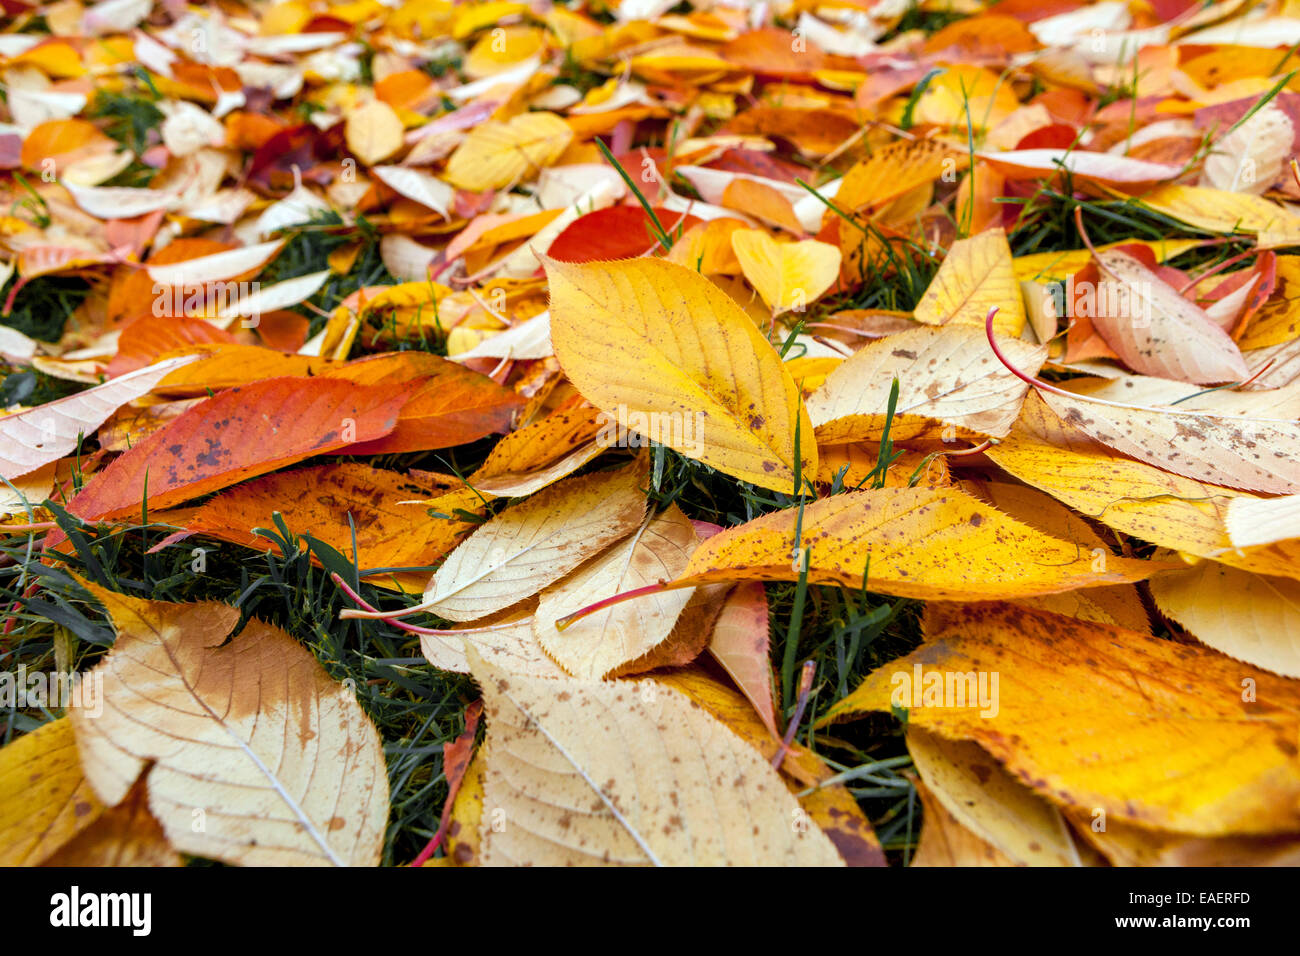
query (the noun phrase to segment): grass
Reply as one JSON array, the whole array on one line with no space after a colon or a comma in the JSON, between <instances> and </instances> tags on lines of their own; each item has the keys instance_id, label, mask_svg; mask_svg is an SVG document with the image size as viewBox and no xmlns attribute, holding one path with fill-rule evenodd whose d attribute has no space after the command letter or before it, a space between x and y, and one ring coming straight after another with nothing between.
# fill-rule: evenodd
<instances>
[{"instance_id":1,"label":"grass","mask_svg":"<svg viewBox=\"0 0 1300 956\"><path fill-rule=\"evenodd\" d=\"M72 276L52 276L35 277L20 289L15 297L10 313L1 319L3 324L39 341L56 343L62 335L68 320L85 299L91 290L90 284L83 279ZM5 300L19 279L16 275L0 288L0 303Z\"/></svg>"},{"instance_id":2,"label":"grass","mask_svg":"<svg viewBox=\"0 0 1300 956\"><path fill-rule=\"evenodd\" d=\"M365 286L397 284L398 280L384 266L379 249L380 234L377 228L362 216L350 226L336 212L318 214L311 222L284 231L288 240L284 248L259 276L258 281L264 286L321 271L332 252L354 243L361 243L361 249L347 275L331 273L322 287L306 303L292 308L310 320L309 336L324 327L330 313L350 295Z\"/></svg>"}]
</instances>

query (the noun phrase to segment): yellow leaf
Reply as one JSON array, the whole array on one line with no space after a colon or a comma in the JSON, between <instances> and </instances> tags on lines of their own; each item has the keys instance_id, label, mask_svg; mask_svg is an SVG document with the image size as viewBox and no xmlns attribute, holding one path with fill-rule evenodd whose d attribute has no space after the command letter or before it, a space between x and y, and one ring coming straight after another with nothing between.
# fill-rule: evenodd
<instances>
[{"instance_id":1,"label":"yellow leaf","mask_svg":"<svg viewBox=\"0 0 1300 956\"><path fill-rule=\"evenodd\" d=\"M1023 301L1005 233L1001 228L986 231L972 238L955 241L915 310L915 319L929 325L957 324L984 327L989 307L999 307L993 327L997 333L1013 337L1020 336L1026 318Z\"/></svg>"},{"instance_id":2,"label":"yellow leaf","mask_svg":"<svg viewBox=\"0 0 1300 956\"><path fill-rule=\"evenodd\" d=\"M529 12L527 4L510 0L488 0L488 2L461 6L456 14L451 33L455 39L462 40L483 28L492 26L507 17L515 17Z\"/></svg>"},{"instance_id":3,"label":"yellow leaf","mask_svg":"<svg viewBox=\"0 0 1300 956\"><path fill-rule=\"evenodd\" d=\"M1117 453L1063 423L1037 395L1028 395L1021 416L1011 434L985 454L1013 476L1044 491L1088 517L1117 530L1152 543L1259 573L1300 577L1300 545L1283 543L1239 552L1234 549L1224 525L1225 513L1235 499L1256 500L1247 493L1181 476Z\"/></svg>"},{"instance_id":4,"label":"yellow leaf","mask_svg":"<svg viewBox=\"0 0 1300 956\"><path fill-rule=\"evenodd\" d=\"M470 646L467 650L473 674L482 688L488 720L485 756L481 862L485 865L600 865L843 865L831 842L819 828L790 826L800 807L768 762L718 720L677 691L652 681L559 681L513 675L487 664ZM510 821L503 829L489 825L494 813Z\"/></svg>"},{"instance_id":5,"label":"yellow leaf","mask_svg":"<svg viewBox=\"0 0 1300 956\"><path fill-rule=\"evenodd\" d=\"M1178 185L1166 185L1142 196L1139 200L1143 205L1190 225L1216 233L1246 232L1286 236L1300 233L1300 219L1277 203L1263 197L1240 193L1232 193L1210 188Z\"/></svg>"},{"instance_id":6,"label":"yellow leaf","mask_svg":"<svg viewBox=\"0 0 1300 956\"><path fill-rule=\"evenodd\" d=\"M105 809L92 790L82 771L71 721L65 718L47 723L0 749L0 864L7 866L37 865L100 818Z\"/></svg>"},{"instance_id":7,"label":"yellow leaf","mask_svg":"<svg viewBox=\"0 0 1300 956\"><path fill-rule=\"evenodd\" d=\"M1300 762L1295 757L1300 720L1300 685L1244 665L1213 651L1006 604L929 605L926 620L927 643L908 656L878 669L829 713L833 717L905 706L909 723L951 740L967 740L982 746L1022 782L1058 805L1085 811L1103 810L1109 819L1204 836L1295 832L1300 826ZM993 706L962 704L959 694L973 677L990 691L998 681ZM1242 679L1253 680L1259 702L1243 700Z\"/></svg>"},{"instance_id":8,"label":"yellow leaf","mask_svg":"<svg viewBox=\"0 0 1300 956\"><path fill-rule=\"evenodd\" d=\"M952 64L931 83L917 101L914 115L916 122L964 130L969 126L975 133L996 126L1021 107L1009 79L1001 77L989 69L969 64Z\"/></svg>"},{"instance_id":9,"label":"yellow leaf","mask_svg":"<svg viewBox=\"0 0 1300 956\"><path fill-rule=\"evenodd\" d=\"M138 781L126 799L117 806L107 810L90 826L62 847L43 865L54 867L118 867L131 866L176 867L184 865L183 857L170 846L160 825L149 811L147 787Z\"/></svg>"},{"instance_id":10,"label":"yellow leaf","mask_svg":"<svg viewBox=\"0 0 1300 956\"><path fill-rule=\"evenodd\" d=\"M536 54L542 52L545 40L544 32L534 27L515 25L495 29L480 38L465 57L462 65L463 73L472 79L478 79L502 72Z\"/></svg>"},{"instance_id":11,"label":"yellow leaf","mask_svg":"<svg viewBox=\"0 0 1300 956\"><path fill-rule=\"evenodd\" d=\"M1166 572L1153 576L1150 582L1152 596L1162 613L1178 622L1203 643L1234 658L1287 677L1300 677L1300 581L1290 578L1259 575L1206 560L1191 569Z\"/></svg>"},{"instance_id":12,"label":"yellow leaf","mask_svg":"<svg viewBox=\"0 0 1300 956\"><path fill-rule=\"evenodd\" d=\"M283 631L253 618L235 638L227 640L240 615L236 608L213 602L178 604L134 599L82 582L111 615L118 639L91 675L103 679L103 714L75 706L70 713L84 770L99 799L111 807L123 802L139 778L148 786L149 805L172 845L186 853L247 865L377 865L381 854L388 809L388 784L380 738L351 691L333 681L306 648ZM203 828L192 826L202 813Z\"/></svg>"},{"instance_id":13,"label":"yellow leaf","mask_svg":"<svg viewBox=\"0 0 1300 956\"><path fill-rule=\"evenodd\" d=\"M745 277L760 295L774 314L792 310L801 311L823 294L838 278L841 259L840 249L832 245L814 240L779 243L763 230L737 230L731 234L731 243Z\"/></svg>"},{"instance_id":14,"label":"yellow leaf","mask_svg":"<svg viewBox=\"0 0 1300 956\"><path fill-rule=\"evenodd\" d=\"M824 385L808 400L808 411L820 442L842 442L879 437L879 429L870 426L885 419L893 381L900 383L895 412L898 416L922 416L986 435L1003 436L1011 429L1029 386L1008 371L992 352L983 330L965 326L948 326L940 328L920 327L886 337L866 345L828 375ZM1046 348L1006 338L999 344L1016 366L1034 375L1047 356Z\"/></svg>"},{"instance_id":15,"label":"yellow leaf","mask_svg":"<svg viewBox=\"0 0 1300 956\"><path fill-rule=\"evenodd\" d=\"M916 726L909 726L906 736L909 753L922 780L939 805L950 814L955 822L1020 866L1078 866L1080 861L1067 827L1058 810L1012 777L988 752L972 742L947 740ZM925 828L931 827L931 817L925 816ZM926 832L922 832L922 847L926 845Z\"/></svg>"},{"instance_id":16,"label":"yellow leaf","mask_svg":"<svg viewBox=\"0 0 1300 956\"><path fill-rule=\"evenodd\" d=\"M816 473L816 450L812 427L800 405L799 390L775 350L745 313L724 293L697 273L664 261L642 259L581 265L546 259L551 292L551 332L557 358L572 383L584 397L623 427L730 475L768 489L791 492L796 478L795 431L800 428L801 473L811 479Z\"/></svg>"},{"instance_id":17,"label":"yellow leaf","mask_svg":"<svg viewBox=\"0 0 1300 956\"><path fill-rule=\"evenodd\" d=\"M857 212L865 207L879 208L887 202L931 184L950 172L954 176L969 165L969 155L938 140L900 140L884 146L856 164L844 177L834 199L835 205L849 212ZM828 209L823 220L835 219L836 213Z\"/></svg>"},{"instance_id":18,"label":"yellow leaf","mask_svg":"<svg viewBox=\"0 0 1300 956\"><path fill-rule=\"evenodd\" d=\"M539 421L535 421L504 436L493 448L480 468L470 476L469 485L480 492L497 496L523 497L557 481L605 451L609 444L595 441L602 428L603 415L582 402L580 407L561 408Z\"/></svg>"},{"instance_id":19,"label":"yellow leaf","mask_svg":"<svg viewBox=\"0 0 1300 956\"><path fill-rule=\"evenodd\" d=\"M795 528L801 517L797 508L775 512L710 537L695 552L680 584L730 580L798 580L800 561L794 549L809 547L808 582L861 588L865 577L871 591L921 599L966 600L1037 595L1142 579L1163 566L1114 556L1095 569L1093 557L1075 544L1054 538L1011 518L956 488L888 488L839 494L808 505L802 511L802 539L796 539Z\"/></svg>"},{"instance_id":20,"label":"yellow leaf","mask_svg":"<svg viewBox=\"0 0 1300 956\"><path fill-rule=\"evenodd\" d=\"M445 177L454 187L475 191L503 188L555 162L568 146L572 138L572 130L559 116L548 112L531 112L518 115L506 122L492 120L473 128L448 161Z\"/></svg>"},{"instance_id":21,"label":"yellow leaf","mask_svg":"<svg viewBox=\"0 0 1300 956\"><path fill-rule=\"evenodd\" d=\"M391 106L381 100L373 99L362 106L349 112L345 124L345 137L348 148L360 162L368 166L389 158L403 146L404 127L400 118Z\"/></svg>"},{"instance_id":22,"label":"yellow leaf","mask_svg":"<svg viewBox=\"0 0 1300 956\"><path fill-rule=\"evenodd\" d=\"M697 542L693 525L676 505L647 520L630 536L542 593L533 624L539 644L574 677L593 681L612 675L665 641L695 590L688 589L660 592L640 600L623 602L578 620L562 633L555 628L555 621L593 602L629 590L677 577L684 571Z\"/></svg>"},{"instance_id":23,"label":"yellow leaf","mask_svg":"<svg viewBox=\"0 0 1300 956\"><path fill-rule=\"evenodd\" d=\"M470 621L497 612L530 597L640 526L648 501L639 487L646 470L635 462L626 468L572 478L548 487L493 517L454 549L430 581L423 605L449 621Z\"/></svg>"}]
</instances>

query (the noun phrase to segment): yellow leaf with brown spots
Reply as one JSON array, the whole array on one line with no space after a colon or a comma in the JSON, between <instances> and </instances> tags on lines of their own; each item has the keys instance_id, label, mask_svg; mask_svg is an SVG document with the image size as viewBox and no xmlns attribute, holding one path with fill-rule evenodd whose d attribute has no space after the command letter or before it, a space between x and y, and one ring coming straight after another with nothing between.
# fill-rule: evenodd
<instances>
[{"instance_id":1,"label":"yellow leaf with brown spots","mask_svg":"<svg viewBox=\"0 0 1300 956\"><path fill-rule=\"evenodd\" d=\"M83 581L83 585L108 610L118 637L111 650L90 674L103 682L102 714L83 706L72 708L71 718L85 775L99 799L112 808L123 803L139 780L147 786L149 809L174 847L186 853L244 865L376 865L380 858L388 812L388 782L380 738L350 689L334 682L307 649L283 631L252 618L234 639L229 636L239 618L238 609L215 602L180 604L134 599ZM204 827L192 826L201 811Z\"/></svg>"},{"instance_id":2,"label":"yellow leaf with brown spots","mask_svg":"<svg viewBox=\"0 0 1300 956\"><path fill-rule=\"evenodd\" d=\"M1004 232L999 228L987 230L969 239L961 239L954 242L914 312L917 321L930 325L962 325L984 327L988 309L996 306L999 310L993 326L997 334L1015 337L1020 335L1026 320L1023 298L1012 262L1011 250Z\"/></svg>"},{"instance_id":3,"label":"yellow leaf with brown spots","mask_svg":"<svg viewBox=\"0 0 1300 956\"><path fill-rule=\"evenodd\" d=\"M48 723L0 748L0 866L38 865L96 821L104 813L104 806L96 797L82 771L71 721L65 718Z\"/></svg>"},{"instance_id":4,"label":"yellow leaf with brown spots","mask_svg":"<svg viewBox=\"0 0 1300 956\"><path fill-rule=\"evenodd\" d=\"M807 414L801 407L799 390L776 351L746 314L723 292L697 273L665 261L644 259L574 265L548 259L544 260L551 285L551 331L557 358L572 383L585 398L614 419L620 427L656 441L727 474L771 490L792 491L797 468L810 478L817 473L816 448ZM801 433L801 465L795 462L795 429Z\"/></svg>"},{"instance_id":5,"label":"yellow leaf with brown spots","mask_svg":"<svg viewBox=\"0 0 1300 956\"><path fill-rule=\"evenodd\" d=\"M766 760L720 721L677 690L652 681L561 681L507 674L486 662L467 647L473 674L482 687L488 720L488 736L484 746L484 786L480 858L483 865L753 865L839 866L843 862L828 837L816 826L792 827L799 804ZM490 825L494 815L506 824L500 828Z\"/></svg>"},{"instance_id":6,"label":"yellow leaf with brown spots","mask_svg":"<svg viewBox=\"0 0 1300 956\"><path fill-rule=\"evenodd\" d=\"M857 690L830 710L830 719L905 706L908 723L950 740L970 741L983 747L1023 783L1060 806L1091 813L1098 808L1115 820L1201 836L1282 833L1300 830L1300 685L1205 649L1002 603L927 607L925 644L911 654L873 671ZM972 680L991 691L992 707L968 692ZM1247 679L1255 693L1242 693Z\"/></svg>"},{"instance_id":7,"label":"yellow leaf with brown spots","mask_svg":"<svg viewBox=\"0 0 1300 956\"><path fill-rule=\"evenodd\" d=\"M808 582L858 588L865 584L872 591L914 598L963 601L1051 594L1080 588L1140 580L1169 565L1117 557L1096 570L1092 556L1074 544L1043 533L954 488L925 487L887 488L834 495L803 507L801 539L794 534L800 513L793 508L768 514L709 538L697 549L677 586L717 581L762 580L799 580L801 563L797 549L808 548Z\"/></svg>"}]
</instances>

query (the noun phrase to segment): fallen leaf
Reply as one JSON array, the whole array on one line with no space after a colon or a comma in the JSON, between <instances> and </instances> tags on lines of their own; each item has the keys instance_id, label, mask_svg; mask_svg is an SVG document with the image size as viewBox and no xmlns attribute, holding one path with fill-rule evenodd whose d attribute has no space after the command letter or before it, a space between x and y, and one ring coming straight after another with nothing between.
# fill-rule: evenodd
<instances>
[{"instance_id":1,"label":"fallen leaf","mask_svg":"<svg viewBox=\"0 0 1300 956\"><path fill-rule=\"evenodd\" d=\"M639 526L646 510L646 498L638 487L645 473L636 463L621 469L572 478L550 486L493 517L456 548L433 577L425 594L425 607L449 621L469 621L500 611L537 593Z\"/></svg>"},{"instance_id":2,"label":"fallen leaf","mask_svg":"<svg viewBox=\"0 0 1300 956\"><path fill-rule=\"evenodd\" d=\"M406 387L410 396L401 408L394 429L384 437L360 442L348 450L350 455L371 455L443 448L467 443L508 429L513 415L522 403L515 394L486 377L440 357L421 352L402 352L368 356L341 367L323 370L321 378L346 380L364 386Z\"/></svg>"},{"instance_id":3,"label":"fallen leaf","mask_svg":"<svg viewBox=\"0 0 1300 956\"><path fill-rule=\"evenodd\" d=\"M149 811L147 788L138 781L121 804L104 811L95 822L63 846L42 865L53 867L125 867L129 866L178 867L185 865L182 856L171 847L161 827Z\"/></svg>"},{"instance_id":4,"label":"fallen leaf","mask_svg":"<svg viewBox=\"0 0 1300 956\"><path fill-rule=\"evenodd\" d=\"M146 394L171 373L192 361L194 357L177 357L122 375L111 381L87 390L0 418L0 435L6 446L0 457L0 478L15 479L77 450L81 438L90 436L120 407Z\"/></svg>"},{"instance_id":5,"label":"fallen leaf","mask_svg":"<svg viewBox=\"0 0 1300 956\"><path fill-rule=\"evenodd\" d=\"M543 592L534 619L535 632L541 647L571 675L584 680L603 679L664 643L694 592L690 589L666 591L643 600L625 602L583 618L561 632L556 629L555 621L597 600L678 576L684 571L697 542L694 528L679 508L672 506L661 514L647 519L629 536Z\"/></svg>"},{"instance_id":6,"label":"fallen leaf","mask_svg":"<svg viewBox=\"0 0 1300 956\"><path fill-rule=\"evenodd\" d=\"M1097 807L1113 820L1202 836L1295 832L1300 821L1300 765L1294 757L1300 717L1300 692L1289 682L1207 650L1004 604L974 604L927 610L927 643L919 650L877 670L830 712L836 718L868 710L890 710L892 699L905 700L909 723L951 740L968 740L983 747L1020 781L1056 804L1090 813ZM945 674L1000 674L997 713L982 717L981 705L943 706ZM1254 680L1260 701L1242 700L1242 679ZM927 704L918 685L905 692L918 670L932 696Z\"/></svg>"},{"instance_id":7,"label":"fallen leaf","mask_svg":"<svg viewBox=\"0 0 1300 956\"><path fill-rule=\"evenodd\" d=\"M459 638L451 630L436 634L422 634L420 638L422 652L431 665L441 670L469 674L470 666L465 649L470 644L479 655L503 671L545 678L563 678L567 676L563 668L546 654L536 636L533 619L536 601L529 601L519 607L482 619L465 630L469 633Z\"/></svg>"},{"instance_id":8,"label":"fallen leaf","mask_svg":"<svg viewBox=\"0 0 1300 956\"><path fill-rule=\"evenodd\" d=\"M997 333L1014 337L1021 334L1026 317L1006 237L1000 228L955 242L915 310L916 320L931 326L951 324L983 327L989 308L996 306L1000 309L993 326Z\"/></svg>"},{"instance_id":9,"label":"fallen leaf","mask_svg":"<svg viewBox=\"0 0 1300 956\"><path fill-rule=\"evenodd\" d=\"M1229 656L1286 677L1300 677L1300 583L1293 578L1264 576L1206 560L1187 570L1162 572L1150 580L1151 594L1161 612L1183 626L1201 642Z\"/></svg>"},{"instance_id":10,"label":"fallen leaf","mask_svg":"<svg viewBox=\"0 0 1300 956\"><path fill-rule=\"evenodd\" d=\"M1066 424L1036 395L1029 395L1014 431L985 454L1011 475L1050 494L1088 518L1148 542L1259 573L1296 576L1300 550L1277 547L1235 552L1224 523L1232 501L1241 498L1253 501L1253 495L1178 475L1117 453Z\"/></svg>"},{"instance_id":11,"label":"fallen leaf","mask_svg":"<svg viewBox=\"0 0 1300 956\"><path fill-rule=\"evenodd\" d=\"M457 188L479 191L502 188L510 185L524 175L552 164L570 143L573 133L561 118L552 113L541 111L521 114L505 122L491 120L473 128L466 139L449 158L446 173L448 181Z\"/></svg>"},{"instance_id":12,"label":"fallen leaf","mask_svg":"<svg viewBox=\"0 0 1300 956\"><path fill-rule=\"evenodd\" d=\"M394 109L382 100L374 99L348 113L345 126L345 136L348 149L365 165L370 166L390 157L403 146L403 123Z\"/></svg>"},{"instance_id":13,"label":"fallen leaf","mask_svg":"<svg viewBox=\"0 0 1300 956\"><path fill-rule=\"evenodd\" d=\"M1058 810L1011 776L988 752L972 742L946 740L915 725L907 730L908 749L917 770L936 803L951 815L953 821L1004 856L1013 865L1038 866L1078 866L1080 861L1068 829ZM922 832L922 847L927 846L926 832ZM941 833L952 833L949 828L940 826ZM924 827L932 826L928 815Z\"/></svg>"},{"instance_id":14,"label":"fallen leaf","mask_svg":"<svg viewBox=\"0 0 1300 956\"><path fill-rule=\"evenodd\" d=\"M888 488L834 495L804 507L771 513L707 539L695 552L679 584L752 580L798 580L800 572L799 548L808 548L807 581L859 589L865 580L873 592L934 600L977 600L983 597L1031 596L1142 579L1162 566L1123 558L1108 559L1103 570L1094 569L1093 558L1074 544L1046 535L953 488ZM795 537L796 525L801 525L802 537Z\"/></svg>"},{"instance_id":15,"label":"fallen leaf","mask_svg":"<svg viewBox=\"0 0 1300 956\"><path fill-rule=\"evenodd\" d=\"M483 804L485 819L500 810L511 823L499 832L486 825L480 831L482 864L747 865L843 865L831 842L817 827L795 828L790 823L799 806L768 763L720 722L673 689L648 681L590 682L522 677L495 668L469 649L471 668L482 688L488 716Z\"/></svg>"},{"instance_id":16,"label":"fallen leaf","mask_svg":"<svg viewBox=\"0 0 1300 956\"><path fill-rule=\"evenodd\" d=\"M1266 105L1218 140L1205 160L1202 175L1202 185L1220 190L1260 195L1268 191L1284 172L1284 164L1290 155L1295 134L1294 124L1283 110L1272 104Z\"/></svg>"},{"instance_id":17,"label":"fallen leaf","mask_svg":"<svg viewBox=\"0 0 1300 956\"><path fill-rule=\"evenodd\" d=\"M985 435L1000 436L1008 433L1018 414L1028 386L1010 373L994 355L980 329L951 325L940 328L914 328L867 344L827 376L825 383L808 399L808 412L819 442L844 442L879 437L885 421L893 380L900 384L894 413L899 416L921 416ZM1018 368L1033 375L1047 357L1047 349L1007 338L1000 345Z\"/></svg>"},{"instance_id":18,"label":"fallen leaf","mask_svg":"<svg viewBox=\"0 0 1300 956\"><path fill-rule=\"evenodd\" d=\"M1283 493L1300 491L1300 476L1296 476L1289 463L1300 458L1300 425L1294 421L1179 411L1175 409L1106 403L1081 396L1077 399L1058 392L1040 392L1044 402L1068 425L1125 454L1183 476L1248 490Z\"/></svg>"},{"instance_id":19,"label":"fallen leaf","mask_svg":"<svg viewBox=\"0 0 1300 956\"><path fill-rule=\"evenodd\" d=\"M65 718L52 721L0 748L0 863L6 866L28 866L40 864L97 821L105 810L83 775L71 720Z\"/></svg>"},{"instance_id":20,"label":"fallen leaf","mask_svg":"<svg viewBox=\"0 0 1300 956\"><path fill-rule=\"evenodd\" d=\"M377 865L388 813L388 784L379 736L350 691L331 680L309 652L286 633L254 619L228 644L227 639L239 616L237 609L215 602L180 604L139 600L85 584L113 619L117 643L92 673L103 680L103 714L94 716L83 707L73 708L71 718L86 775L99 799L111 808L122 804L139 778L148 786L149 808L173 846L184 852L244 865ZM203 828L191 826L198 810L206 820Z\"/></svg>"},{"instance_id":21,"label":"fallen leaf","mask_svg":"<svg viewBox=\"0 0 1300 956\"><path fill-rule=\"evenodd\" d=\"M359 386L349 382L319 379L276 378L228 390L192 408L112 462L73 499L68 509L84 519L95 520L138 511L149 487L148 505L157 509L205 494L318 454L336 451L361 441L375 440L391 432L408 394L408 385Z\"/></svg>"},{"instance_id":22,"label":"fallen leaf","mask_svg":"<svg viewBox=\"0 0 1300 956\"><path fill-rule=\"evenodd\" d=\"M478 525L467 516L480 513L485 503L471 489L448 488L430 501L412 501L432 493L428 485L393 472L371 468L358 463L338 463L282 472L249 481L216 495L187 517L170 519L185 526L186 534L201 534L260 550L267 548L269 539L254 533L253 528L274 528L273 514L278 511L292 532L309 534L356 562L359 570L433 566ZM386 587L399 583L417 592L424 588L429 571L371 576L369 582ZM353 553L354 530L357 553ZM430 511L447 517L432 517ZM163 543L178 539L175 534Z\"/></svg>"},{"instance_id":23,"label":"fallen leaf","mask_svg":"<svg viewBox=\"0 0 1300 956\"><path fill-rule=\"evenodd\" d=\"M756 581L736 585L728 594L713 629L708 648L750 703L764 724L774 736L778 734L773 704L774 698L771 663L769 657L769 612L764 587Z\"/></svg>"},{"instance_id":24,"label":"fallen leaf","mask_svg":"<svg viewBox=\"0 0 1300 956\"><path fill-rule=\"evenodd\" d=\"M548 261L546 267L551 286L552 335L561 365L582 396L625 427L728 474L766 488L785 491L794 487L796 469L815 476L816 459L811 426L799 402L798 390L774 349L731 299L698 274L664 261L638 260L591 266ZM800 461L796 464L794 434L799 427L810 439L800 445Z\"/></svg>"},{"instance_id":25,"label":"fallen leaf","mask_svg":"<svg viewBox=\"0 0 1300 956\"><path fill-rule=\"evenodd\" d=\"M1237 347L1229 335L1197 305L1181 296L1176 289L1133 257L1119 251L1101 252L1096 256L1104 276L1096 290L1097 307L1091 318L1094 327L1129 367L1140 373L1200 384L1210 384L1245 379L1250 375Z\"/></svg>"},{"instance_id":26,"label":"fallen leaf","mask_svg":"<svg viewBox=\"0 0 1300 956\"><path fill-rule=\"evenodd\" d=\"M1246 497L1235 498L1228 502L1225 523L1232 544L1239 549L1271 544L1290 539L1300 539L1300 494L1267 499Z\"/></svg>"},{"instance_id":27,"label":"fallen leaf","mask_svg":"<svg viewBox=\"0 0 1300 956\"><path fill-rule=\"evenodd\" d=\"M837 247L814 240L779 243L762 230L737 230L731 234L731 243L746 279L751 283L774 314L790 311L801 312L826 292L839 277L841 254Z\"/></svg>"},{"instance_id":28,"label":"fallen leaf","mask_svg":"<svg viewBox=\"0 0 1300 956\"><path fill-rule=\"evenodd\" d=\"M1000 152L982 152L975 154L1010 179L1056 178L1067 172L1074 180L1100 184L1125 192L1140 192L1156 184L1176 178L1182 172L1179 166L1104 153L1075 149L1023 149ZM1142 197L1144 202L1149 199L1149 194Z\"/></svg>"}]
</instances>

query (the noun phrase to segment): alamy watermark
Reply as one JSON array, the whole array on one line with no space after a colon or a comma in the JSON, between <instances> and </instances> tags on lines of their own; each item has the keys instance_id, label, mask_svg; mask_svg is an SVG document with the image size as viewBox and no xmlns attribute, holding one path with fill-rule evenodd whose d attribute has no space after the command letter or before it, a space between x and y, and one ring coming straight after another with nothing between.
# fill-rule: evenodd
<instances>
[{"instance_id":1,"label":"alamy watermark","mask_svg":"<svg viewBox=\"0 0 1300 956\"><path fill-rule=\"evenodd\" d=\"M103 711L103 675L95 670L85 674L60 672L28 671L26 665L20 664L15 671L0 671L0 709L20 709L29 708L58 709L79 708L91 717L99 717Z\"/></svg>"},{"instance_id":2,"label":"alamy watermark","mask_svg":"<svg viewBox=\"0 0 1300 956\"><path fill-rule=\"evenodd\" d=\"M184 283L178 284L154 283L152 290L153 295L152 314L157 317L192 316L239 316L243 328L256 328L260 323L260 312L253 304L261 289L260 281L214 281L203 283Z\"/></svg>"},{"instance_id":3,"label":"alamy watermark","mask_svg":"<svg viewBox=\"0 0 1300 956\"><path fill-rule=\"evenodd\" d=\"M1102 316L1127 317L1134 328L1145 328L1151 325L1153 291L1151 284L1142 282L1124 283L1108 280L1098 282L1078 281L1071 274L1064 283L1057 282L1043 288L1043 306L1057 317L1076 318L1092 318Z\"/></svg>"},{"instance_id":4,"label":"alamy watermark","mask_svg":"<svg viewBox=\"0 0 1300 956\"><path fill-rule=\"evenodd\" d=\"M891 678L892 691L891 703L896 709L945 708L980 708L980 716L989 719L996 717L999 711L999 671L961 671L924 670L920 662L914 664L911 672L897 670Z\"/></svg>"},{"instance_id":5,"label":"alamy watermark","mask_svg":"<svg viewBox=\"0 0 1300 956\"><path fill-rule=\"evenodd\" d=\"M631 411L621 403L612 414L602 411L596 419L601 428L596 438L599 447L640 448L655 443L668 446L688 455L700 455L703 451L704 413L658 412Z\"/></svg>"}]
</instances>

